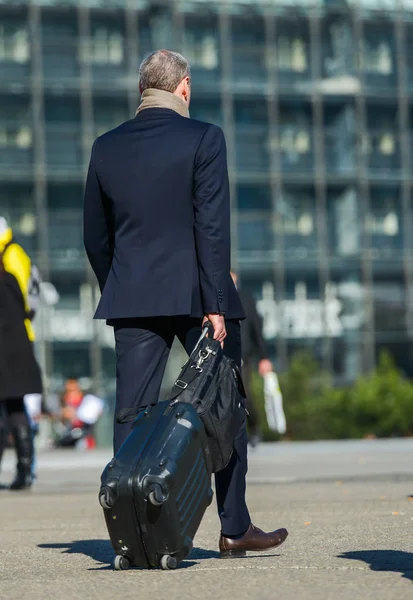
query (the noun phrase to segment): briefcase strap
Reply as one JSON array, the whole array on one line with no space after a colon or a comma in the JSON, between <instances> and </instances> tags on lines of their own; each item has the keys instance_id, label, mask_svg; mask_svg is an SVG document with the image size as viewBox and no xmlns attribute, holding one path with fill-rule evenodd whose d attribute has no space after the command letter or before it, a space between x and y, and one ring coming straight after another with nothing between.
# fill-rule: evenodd
<instances>
[{"instance_id":1,"label":"briefcase strap","mask_svg":"<svg viewBox=\"0 0 413 600\"><path fill-rule=\"evenodd\" d=\"M124 424L135 420L140 413L144 411L149 411L152 407L156 406L156 402L151 404L147 405L137 408L128 408L122 409L117 413L116 418L116 422L119 424Z\"/></svg>"},{"instance_id":2,"label":"briefcase strap","mask_svg":"<svg viewBox=\"0 0 413 600\"><path fill-rule=\"evenodd\" d=\"M191 370L187 370L186 374L181 373L178 379L176 380L168 397L171 402L171 405L177 402L176 398L192 383L202 370L194 366ZM192 361L196 361L196 354L203 339L208 335L213 338L214 331L211 323L208 319L203 325L201 334L196 344L187 360L183 366L182 371Z\"/></svg>"},{"instance_id":3,"label":"briefcase strap","mask_svg":"<svg viewBox=\"0 0 413 600\"><path fill-rule=\"evenodd\" d=\"M202 371L202 367L201 369L195 367L190 369L189 369L176 380L169 395L168 399L172 405L178 402L178 397L196 378Z\"/></svg>"}]
</instances>

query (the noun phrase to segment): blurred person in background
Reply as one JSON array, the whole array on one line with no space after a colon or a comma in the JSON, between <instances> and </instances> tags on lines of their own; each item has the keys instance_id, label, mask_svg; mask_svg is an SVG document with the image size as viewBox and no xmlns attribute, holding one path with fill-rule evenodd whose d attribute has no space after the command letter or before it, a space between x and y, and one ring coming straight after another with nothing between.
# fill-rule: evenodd
<instances>
[{"instance_id":1,"label":"blurred person in background","mask_svg":"<svg viewBox=\"0 0 413 600\"><path fill-rule=\"evenodd\" d=\"M33 393L42 394L41 372L35 358L33 346L34 334L28 314L27 295L31 261L21 246L14 242L12 232L4 218L0 217L0 460L6 444L8 430L10 427L17 456L17 468L16 477L9 487L10 490L22 490L32 486L33 440L31 426L25 409L24 396Z\"/></svg>"},{"instance_id":2,"label":"blurred person in background","mask_svg":"<svg viewBox=\"0 0 413 600\"><path fill-rule=\"evenodd\" d=\"M273 365L269 359L262 331L262 321L257 311L255 301L251 293L240 286L237 274L231 271L232 278L237 288L247 318L241 324L242 356L242 369L244 384L246 389L247 397L249 440L250 444L254 447L258 444L261 438L260 416L254 396L251 384L252 376L257 370L262 378L273 370Z\"/></svg>"},{"instance_id":3,"label":"blurred person in background","mask_svg":"<svg viewBox=\"0 0 413 600\"><path fill-rule=\"evenodd\" d=\"M26 412L27 413L31 429L34 447L32 465L32 476L33 480L37 479L36 464L36 454L35 441L39 433L40 421L43 415L50 417L52 415L45 405L43 394L31 393L24 396L24 401Z\"/></svg>"},{"instance_id":4,"label":"blurred person in background","mask_svg":"<svg viewBox=\"0 0 413 600\"><path fill-rule=\"evenodd\" d=\"M191 72L187 60L180 54L167 50L158 50L147 57L139 68L141 100L135 117L96 139L93 145L84 198L84 241L89 260L97 278L102 294L95 316L114 326L117 380L116 413L125 408L137 409L141 406L158 400L167 360L174 338L178 337L189 355L200 336L203 321L209 319L214 329L214 338L222 344L224 353L241 366L240 321L245 315L230 274L230 201L225 137L219 127L190 118ZM221 523L220 554L224 559L245 556L247 551L267 550L283 543L288 535L285 529L265 533L252 524L245 498L248 442L244 421L235 440L232 458L226 467L215 475L217 504ZM114 450L115 454L130 432L132 424L114 424Z\"/></svg>"},{"instance_id":5,"label":"blurred person in background","mask_svg":"<svg viewBox=\"0 0 413 600\"><path fill-rule=\"evenodd\" d=\"M82 390L78 380L75 378L68 378L65 383L65 388L61 400L61 410L59 418L61 425L58 437L55 442L55 447L82 447L88 449L95 448L96 444L93 431L93 427L97 422L103 411L103 400L92 394L87 394Z\"/></svg>"}]
</instances>

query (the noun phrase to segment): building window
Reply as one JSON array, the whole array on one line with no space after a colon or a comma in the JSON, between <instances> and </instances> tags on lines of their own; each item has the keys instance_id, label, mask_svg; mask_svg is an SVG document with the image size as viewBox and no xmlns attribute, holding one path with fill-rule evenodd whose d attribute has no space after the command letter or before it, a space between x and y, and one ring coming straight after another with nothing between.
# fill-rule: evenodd
<instances>
[{"instance_id":1,"label":"building window","mask_svg":"<svg viewBox=\"0 0 413 600\"><path fill-rule=\"evenodd\" d=\"M360 57L360 67L366 74L371 75L390 76L394 74L394 56L395 52L393 31L391 27L386 30L380 29L376 27L366 26L364 38L362 42Z\"/></svg>"},{"instance_id":2,"label":"building window","mask_svg":"<svg viewBox=\"0 0 413 600\"><path fill-rule=\"evenodd\" d=\"M191 65L195 68L200 68L208 70L214 70L218 68L219 62L219 54L218 41L215 33L206 31L187 30L184 34L183 52Z\"/></svg>"},{"instance_id":3,"label":"building window","mask_svg":"<svg viewBox=\"0 0 413 600\"><path fill-rule=\"evenodd\" d=\"M195 95L191 98L190 113L193 118L222 126L222 119L221 100L218 98L209 98L199 95Z\"/></svg>"},{"instance_id":4,"label":"building window","mask_svg":"<svg viewBox=\"0 0 413 600\"><path fill-rule=\"evenodd\" d=\"M238 209L241 211L271 211L272 201L271 189L269 184L252 185L246 184L239 184L237 187L237 197Z\"/></svg>"},{"instance_id":5,"label":"building window","mask_svg":"<svg viewBox=\"0 0 413 600\"><path fill-rule=\"evenodd\" d=\"M369 169L382 174L391 171L397 171L401 166L401 160L399 139L397 123L397 113L396 109L380 109L375 106L370 106L368 112L368 132L360 136L361 151L367 158Z\"/></svg>"},{"instance_id":6,"label":"building window","mask_svg":"<svg viewBox=\"0 0 413 600\"><path fill-rule=\"evenodd\" d=\"M305 191L292 189L285 190L278 204L278 208L282 216L283 228L285 239L285 248L287 256L304 258L308 256L309 251L315 251L317 241L316 228L315 199L311 196L312 190Z\"/></svg>"},{"instance_id":7,"label":"building window","mask_svg":"<svg viewBox=\"0 0 413 600\"><path fill-rule=\"evenodd\" d=\"M123 99L114 99L98 97L95 97L93 103L93 109L95 125L95 129L94 133L95 137L99 136L111 129L123 123L130 117L127 104Z\"/></svg>"},{"instance_id":8,"label":"building window","mask_svg":"<svg viewBox=\"0 0 413 600\"><path fill-rule=\"evenodd\" d=\"M283 162L286 166L299 164L302 156L308 154L311 149L311 139L309 130L294 126L285 126L281 128L280 135L278 139L275 137L271 139L271 149L276 150L278 145L283 158Z\"/></svg>"},{"instance_id":9,"label":"building window","mask_svg":"<svg viewBox=\"0 0 413 600\"><path fill-rule=\"evenodd\" d=\"M240 213L237 221L238 227L238 246L241 260L245 263L255 263L265 258L271 260L275 244L274 241L274 224L272 214L264 211L257 211L253 213Z\"/></svg>"},{"instance_id":10,"label":"building window","mask_svg":"<svg viewBox=\"0 0 413 600\"><path fill-rule=\"evenodd\" d=\"M356 189L352 186L350 186L337 192L333 187L329 195L328 209L329 223L328 231L330 252L339 256L350 256L357 255L360 251L360 201Z\"/></svg>"},{"instance_id":11,"label":"building window","mask_svg":"<svg viewBox=\"0 0 413 600\"><path fill-rule=\"evenodd\" d=\"M282 107L280 113L280 124L278 130L273 131L270 137L269 142L270 152L280 152L282 169L287 171L296 170L308 170L312 168L313 156L313 150L311 114L307 107L299 107L295 110Z\"/></svg>"},{"instance_id":12,"label":"building window","mask_svg":"<svg viewBox=\"0 0 413 600\"><path fill-rule=\"evenodd\" d=\"M361 56L361 64L362 68L365 72L383 75L390 75L393 70L393 65L390 45L384 41L372 43L371 41L363 40L363 48Z\"/></svg>"},{"instance_id":13,"label":"building window","mask_svg":"<svg viewBox=\"0 0 413 600\"><path fill-rule=\"evenodd\" d=\"M370 236L370 245L374 252L374 257L380 258L402 247L402 239L401 206L398 191L386 190L373 188L370 195L369 211L366 215L364 224L365 232Z\"/></svg>"},{"instance_id":14,"label":"building window","mask_svg":"<svg viewBox=\"0 0 413 600\"><path fill-rule=\"evenodd\" d=\"M275 42L275 53L267 55L267 65L269 70L278 69L281 82L288 82L290 78L301 78L310 73L310 62L309 29L308 21L299 19L295 21L279 18L277 26L277 32Z\"/></svg>"},{"instance_id":15,"label":"building window","mask_svg":"<svg viewBox=\"0 0 413 600\"><path fill-rule=\"evenodd\" d=\"M352 75L353 71L354 58L354 44L352 26L351 22L346 19L341 18L325 23L323 37L324 58L323 65L324 75L329 78L334 78Z\"/></svg>"},{"instance_id":16,"label":"building window","mask_svg":"<svg viewBox=\"0 0 413 600\"><path fill-rule=\"evenodd\" d=\"M18 126L9 123L0 125L0 149L9 148L15 148L23 150L26 150L32 147L33 138L32 133L32 128L26 125Z\"/></svg>"},{"instance_id":17,"label":"building window","mask_svg":"<svg viewBox=\"0 0 413 600\"><path fill-rule=\"evenodd\" d=\"M0 61L6 62L8 61L23 64L29 62L30 51L29 44L29 37L27 28L15 26L0 25Z\"/></svg>"},{"instance_id":18,"label":"building window","mask_svg":"<svg viewBox=\"0 0 413 600\"><path fill-rule=\"evenodd\" d=\"M304 73L308 68L308 50L306 42L303 38L296 36L289 37L285 35L281 35L278 40L277 48L278 64L278 69L300 73ZM272 60L270 57L270 66L272 66Z\"/></svg>"},{"instance_id":19,"label":"building window","mask_svg":"<svg viewBox=\"0 0 413 600\"><path fill-rule=\"evenodd\" d=\"M124 59L124 42L121 32L111 31L104 27L97 27L92 33L87 43L80 46L79 53L80 61L88 64L99 65L120 65Z\"/></svg>"},{"instance_id":20,"label":"building window","mask_svg":"<svg viewBox=\"0 0 413 600\"><path fill-rule=\"evenodd\" d=\"M394 237L399 235L400 227L399 218L394 205L391 201L390 203L383 207L372 207L366 219L366 231L374 235L388 237Z\"/></svg>"}]
</instances>

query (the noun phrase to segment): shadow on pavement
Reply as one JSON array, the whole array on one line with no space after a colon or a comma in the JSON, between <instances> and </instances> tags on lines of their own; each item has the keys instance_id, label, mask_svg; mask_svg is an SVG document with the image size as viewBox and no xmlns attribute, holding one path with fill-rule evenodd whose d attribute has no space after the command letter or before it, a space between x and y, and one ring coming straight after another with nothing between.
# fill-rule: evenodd
<instances>
[{"instance_id":1,"label":"shadow on pavement","mask_svg":"<svg viewBox=\"0 0 413 600\"><path fill-rule=\"evenodd\" d=\"M109 540L101 539L92 539L90 540L80 540L64 543L53 543L39 544L38 547L44 549L60 549L62 552L72 554L81 554L91 558L102 565L88 570L103 570L112 569L112 564L114 556L114 552L111 544ZM187 568L196 565L196 561L220 557L218 552L195 547L190 554L189 559L182 562L178 568Z\"/></svg>"},{"instance_id":2,"label":"shadow on pavement","mask_svg":"<svg viewBox=\"0 0 413 600\"><path fill-rule=\"evenodd\" d=\"M340 558L363 561L369 565L372 571L383 571L401 573L403 577L412 581L413 581L413 553L394 550L367 550L365 551L355 551L343 553L337 557Z\"/></svg>"},{"instance_id":3,"label":"shadow on pavement","mask_svg":"<svg viewBox=\"0 0 413 600\"><path fill-rule=\"evenodd\" d=\"M97 562L111 564L114 556L114 552L109 540L101 539L92 539L88 540L81 540L63 543L55 543L39 544L37 547L45 549L61 549L64 553L75 554L82 554L91 558Z\"/></svg>"},{"instance_id":4,"label":"shadow on pavement","mask_svg":"<svg viewBox=\"0 0 413 600\"><path fill-rule=\"evenodd\" d=\"M39 544L38 547L44 549L60 549L63 553L76 554L81 554L90 557L100 565L87 570L94 571L111 570L114 557L114 552L111 544L109 540L101 539L92 539L90 540L80 540L64 543L53 543ZM198 565L199 561L210 559L219 559L219 552L211 550L194 547L189 557L178 566L178 569L183 569ZM277 557L278 554L261 555L262 558ZM352 557L342 556L344 558L359 558L356 556ZM241 560L249 558L247 557Z\"/></svg>"}]
</instances>

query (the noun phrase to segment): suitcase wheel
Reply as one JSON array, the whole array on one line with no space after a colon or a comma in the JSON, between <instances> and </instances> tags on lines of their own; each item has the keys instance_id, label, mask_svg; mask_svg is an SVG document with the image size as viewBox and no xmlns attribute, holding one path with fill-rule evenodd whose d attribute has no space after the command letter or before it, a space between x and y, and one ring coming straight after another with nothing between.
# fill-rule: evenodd
<instances>
[{"instance_id":1,"label":"suitcase wheel","mask_svg":"<svg viewBox=\"0 0 413 600\"><path fill-rule=\"evenodd\" d=\"M102 488L102 489L99 495L99 502L102 508L107 510L112 508L114 503L113 498L108 488Z\"/></svg>"},{"instance_id":2,"label":"suitcase wheel","mask_svg":"<svg viewBox=\"0 0 413 600\"><path fill-rule=\"evenodd\" d=\"M130 565L130 561L125 557L121 555L117 555L114 560L113 565L114 570L125 570L129 569Z\"/></svg>"},{"instance_id":3,"label":"suitcase wheel","mask_svg":"<svg viewBox=\"0 0 413 600\"><path fill-rule=\"evenodd\" d=\"M172 570L176 568L178 563L177 564L177 559L169 555L163 555L160 562L160 565L163 570Z\"/></svg>"},{"instance_id":4,"label":"suitcase wheel","mask_svg":"<svg viewBox=\"0 0 413 600\"><path fill-rule=\"evenodd\" d=\"M154 484L148 496L148 498L151 504L155 506L161 506L167 500L168 496L168 495L164 493L160 485L158 484Z\"/></svg>"}]
</instances>

